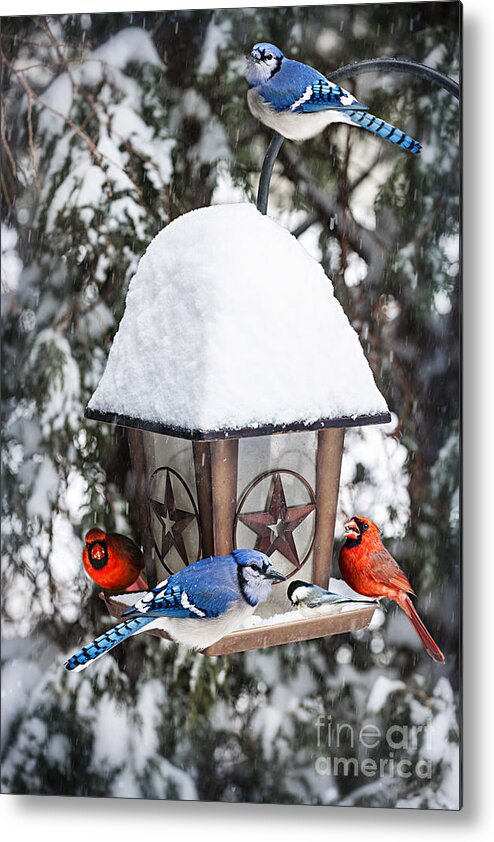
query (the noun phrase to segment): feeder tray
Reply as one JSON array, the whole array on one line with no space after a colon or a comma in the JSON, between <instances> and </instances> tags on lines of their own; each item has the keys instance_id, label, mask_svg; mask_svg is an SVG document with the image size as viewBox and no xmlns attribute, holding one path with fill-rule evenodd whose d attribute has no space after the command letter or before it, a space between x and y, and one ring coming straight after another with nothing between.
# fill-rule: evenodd
<instances>
[{"instance_id":1,"label":"feeder tray","mask_svg":"<svg viewBox=\"0 0 494 842\"><path fill-rule=\"evenodd\" d=\"M293 610L294 619L288 619L289 613L283 615L283 620L278 623L262 624L232 632L219 640L211 646L203 650L202 655L217 656L280 645L357 631L370 625L376 606L363 605L362 608L349 610L336 614L312 619L302 618L297 610ZM131 600L126 599L126 595L114 597L100 592L100 597L104 602L110 614L119 620L126 607L136 601L135 597L140 595L134 592ZM144 633L170 640L166 631L152 630Z\"/></svg>"}]
</instances>

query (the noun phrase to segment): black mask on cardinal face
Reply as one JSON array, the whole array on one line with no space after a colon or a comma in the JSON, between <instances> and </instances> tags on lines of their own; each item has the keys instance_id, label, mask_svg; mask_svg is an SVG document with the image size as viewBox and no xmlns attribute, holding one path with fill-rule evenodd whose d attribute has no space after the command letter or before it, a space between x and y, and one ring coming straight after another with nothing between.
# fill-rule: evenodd
<instances>
[{"instance_id":1,"label":"black mask on cardinal face","mask_svg":"<svg viewBox=\"0 0 494 842\"><path fill-rule=\"evenodd\" d=\"M86 542L86 546L90 563L95 570L101 570L108 564L108 551L106 541L97 540L92 542Z\"/></svg>"}]
</instances>

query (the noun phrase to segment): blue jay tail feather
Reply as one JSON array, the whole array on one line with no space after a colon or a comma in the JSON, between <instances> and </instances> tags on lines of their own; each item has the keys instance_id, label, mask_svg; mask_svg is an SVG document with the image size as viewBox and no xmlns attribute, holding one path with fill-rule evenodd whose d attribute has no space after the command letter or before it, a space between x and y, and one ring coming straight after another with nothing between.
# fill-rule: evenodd
<instances>
[{"instance_id":1,"label":"blue jay tail feather","mask_svg":"<svg viewBox=\"0 0 494 842\"><path fill-rule=\"evenodd\" d=\"M140 631L143 627L148 625L154 618L141 617L140 618L130 619L117 625L97 638L89 644L70 657L64 664L66 670L71 671L79 671L84 669L90 664L110 650L118 645L126 639Z\"/></svg>"},{"instance_id":2,"label":"blue jay tail feather","mask_svg":"<svg viewBox=\"0 0 494 842\"><path fill-rule=\"evenodd\" d=\"M356 124L367 130L412 153L417 154L421 152L422 147L420 143L407 134L381 119L367 112L347 109L346 115Z\"/></svg>"}]
</instances>

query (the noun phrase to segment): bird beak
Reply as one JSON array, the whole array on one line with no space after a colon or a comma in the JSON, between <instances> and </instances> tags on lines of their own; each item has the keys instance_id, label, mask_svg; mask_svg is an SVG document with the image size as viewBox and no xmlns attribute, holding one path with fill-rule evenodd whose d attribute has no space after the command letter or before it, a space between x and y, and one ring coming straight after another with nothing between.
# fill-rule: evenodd
<instances>
[{"instance_id":1,"label":"bird beak","mask_svg":"<svg viewBox=\"0 0 494 842\"><path fill-rule=\"evenodd\" d=\"M265 578L270 579L276 582L281 582L286 580L286 577L281 574L273 568L272 569L265 571L263 574Z\"/></svg>"},{"instance_id":2,"label":"bird beak","mask_svg":"<svg viewBox=\"0 0 494 842\"><path fill-rule=\"evenodd\" d=\"M344 532L345 538L357 539L360 535L360 531L358 525L353 519L345 523L344 528Z\"/></svg>"}]
</instances>

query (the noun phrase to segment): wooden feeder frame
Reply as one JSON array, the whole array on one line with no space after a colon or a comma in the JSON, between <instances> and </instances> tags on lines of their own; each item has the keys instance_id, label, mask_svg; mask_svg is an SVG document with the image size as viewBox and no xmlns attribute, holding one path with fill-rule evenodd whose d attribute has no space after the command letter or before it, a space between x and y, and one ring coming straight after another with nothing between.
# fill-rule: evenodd
<instances>
[{"instance_id":1,"label":"wooden feeder frame","mask_svg":"<svg viewBox=\"0 0 494 842\"><path fill-rule=\"evenodd\" d=\"M234 547L234 527L237 510L237 475L239 438L249 436L262 436L286 432L317 430L316 481L316 523L313 544L313 583L327 587L331 573L331 563L340 471L345 427L384 423L390 420L389 412L378 416L361 416L357 418L324 419L313 424L272 425L256 428L208 431L179 429L123 416L86 410L86 418L127 426L130 452L136 479L135 495L140 521L144 525L142 537L149 586L156 582L152 553L153 542L151 533L146 483L144 442L142 430L192 440L201 540L203 555L229 553ZM233 632L206 649L203 654L217 656L349 632L364 628L371 621L375 608L370 605L355 610L331 616L258 626ZM329 74L334 82L368 72L385 71L403 72L428 79L459 99L460 89L458 83L430 67L405 60L382 58L364 61L342 67ZM266 215L272 170L285 138L275 132L268 147L261 173L257 201L257 210ZM111 597L101 594L110 613L119 619L125 606ZM167 638L166 633L154 630L147 634Z\"/></svg>"}]
</instances>

